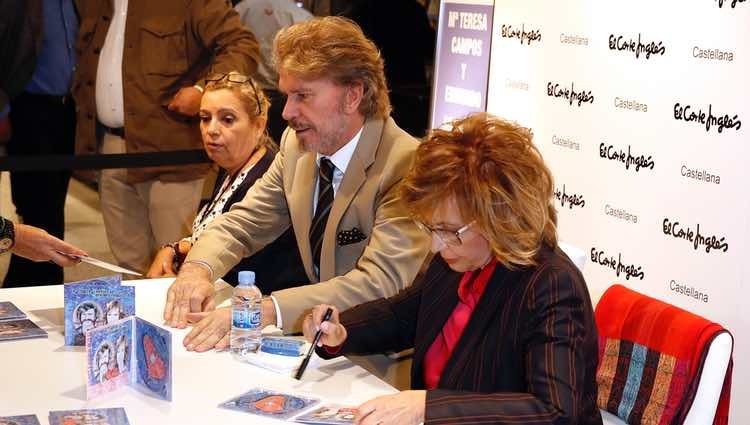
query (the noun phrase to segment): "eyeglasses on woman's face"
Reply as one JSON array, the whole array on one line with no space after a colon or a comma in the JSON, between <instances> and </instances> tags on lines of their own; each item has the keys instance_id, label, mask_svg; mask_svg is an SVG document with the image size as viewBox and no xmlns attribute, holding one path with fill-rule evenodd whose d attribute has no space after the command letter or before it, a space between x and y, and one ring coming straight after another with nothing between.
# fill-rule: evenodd
<instances>
[{"instance_id":1,"label":"eyeglasses on woman's face","mask_svg":"<svg viewBox=\"0 0 750 425\"><path fill-rule=\"evenodd\" d=\"M445 245L454 247L461 246L464 241L468 239L463 235L477 222L474 220L456 230L452 230L439 228L434 228L422 222L416 221L416 225L425 232L429 232L434 238L436 238Z\"/></svg>"}]
</instances>

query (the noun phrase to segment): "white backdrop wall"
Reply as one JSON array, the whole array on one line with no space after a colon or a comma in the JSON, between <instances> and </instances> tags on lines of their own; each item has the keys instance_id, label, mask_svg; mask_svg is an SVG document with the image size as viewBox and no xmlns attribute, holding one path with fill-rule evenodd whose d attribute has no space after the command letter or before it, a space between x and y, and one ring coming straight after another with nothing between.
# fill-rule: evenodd
<instances>
[{"instance_id":1,"label":"white backdrop wall","mask_svg":"<svg viewBox=\"0 0 750 425\"><path fill-rule=\"evenodd\" d=\"M750 306L745 298L748 274L748 176L746 165L750 151L750 1L714 0L667 1L633 0L626 2L579 0L553 2L546 0L496 0L488 94L488 111L534 129L535 140L555 175L561 239L586 251L588 259L584 272L595 303L610 284L617 282L715 321L731 330L735 338L735 368L730 419L732 424L750 424L750 332L749 328Z\"/></svg>"}]
</instances>

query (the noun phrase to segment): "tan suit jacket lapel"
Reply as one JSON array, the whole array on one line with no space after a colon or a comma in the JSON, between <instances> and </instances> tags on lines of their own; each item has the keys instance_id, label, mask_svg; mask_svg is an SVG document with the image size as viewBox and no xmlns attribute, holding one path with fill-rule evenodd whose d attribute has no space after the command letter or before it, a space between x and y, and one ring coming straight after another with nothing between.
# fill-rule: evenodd
<instances>
[{"instance_id":1,"label":"tan suit jacket lapel","mask_svg":"<svg viewBox=\"0 0 750 425\"><path fill-rule=\"evenodd\" d=\"M315 160L316 154L312 152L305 152L297 162L297 167L292 185L293 189L289 201L290 216L294 227L297 241L304 267L309 278L314 282L316 277L312 260L311 248L309 238L309 234L312 218L313 198L315 191L315 185L317 181L317 166Z\"/></svg>"},{"instance_id":2,"label":"tan suit jacket lapel","mask_svg":"<svg viewBox=\"0 0 750 425\"><path fill-rule=\"evenodd\" d=\"M334 199L324 234L323 247L321 254L321 261L320 280L324 281L336 276L335 263L335 254L337 243L337 229L343 215L366 180L366 170L374 162L385 121L377 119L370 119L365 122L363 132L346 170L343 179Z\"/></svg>"}]
</instances>

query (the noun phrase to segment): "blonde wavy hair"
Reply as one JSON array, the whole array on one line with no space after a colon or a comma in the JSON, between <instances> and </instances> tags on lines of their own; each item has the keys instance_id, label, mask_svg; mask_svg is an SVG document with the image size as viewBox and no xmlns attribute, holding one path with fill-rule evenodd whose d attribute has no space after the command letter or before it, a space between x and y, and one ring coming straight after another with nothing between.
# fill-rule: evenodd
<instances>
[{"instance_id":1,"label":"blonde wavy hair","mask_svg":"<svg viewBox=\"0 0 750 425\"><path fill-rule=\"evenodd\" d=\"M338 85L347 86L360 83L363 87L363 98L359 107L359 112L366 117L386 118L392 111L384 71L384 63L379 51L373 42L367 39L359 26L348 18L328 16L307 21L293 25L278 32L274 40L273 57L274 64L279 71L284 71L303 79L329 78Z\"/></svg>"},{"instance_id":2,"label":"blonde wavy hair","mask_svg":"<svg viewBox=\"0 0 750 425\"><path fill-rule=\"evenodd\" d=\"M227 73L215 75L208 78L204 92L209 92L221 90L229 90L240 101L251 121L263 120L264 128L268 121L268 113L270 106L270 102L264 92L252 78L235 71ZM259 140L260 146L267 148L273 152L277 151L277 145L269 135L266 127Z\"/></svg>"},{"instance_id":3,"label":"blonde wavy hair","mask_svg":"<svg viewBox=\"0 0 750 425\"><path fill-rule=\"evenodd\" d=\"M437 206L453 197L465 223L475 222L476 229L486 237L497 260L510 269L535 265L535 258L543 243L553 248L557 246L556 224L557 218L552 202L553 190L553 178L540 153L533 143L531 131L516 124L485 113L477 113L452 122L450 130L433 130L418 147L413 165L400 188L402 199L414 220L429 223Z\"/></svg>"}]
</instances>

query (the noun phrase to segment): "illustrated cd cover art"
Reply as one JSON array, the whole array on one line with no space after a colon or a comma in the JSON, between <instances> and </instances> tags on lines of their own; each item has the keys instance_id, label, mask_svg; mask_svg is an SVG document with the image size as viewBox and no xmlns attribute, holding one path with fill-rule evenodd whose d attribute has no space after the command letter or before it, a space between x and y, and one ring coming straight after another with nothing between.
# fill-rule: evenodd
<instances>
[{"instance_id":1,"label":"illustrated cd cover art","mask_svg":"<svg viewBox=\"0 0 750 425\"><path fill-rule=\"evenodd\" d=\"M36 415L22 415L20 416L10 416L0 417L0 425L41 425Z\"/></svg>"},{"instance_id":2,"label":"illustrated cd cover art","mask_svg":"<svg viewBox=\"0 0 750 425\"><path fill-rule=\"evenodd\" d=\"M2 301L0 304L0 321L16 319L26 319L26 314L16 307L12 302L8 301Z\"/></svg>"},{"instance_id":3,"label":"illustrated cd cover art","mask_svg":"<svg viewBox=\"0 0 750 425\"><path fill-rule=\"evenodd\" d=\"M87 357L87 399L91 399L105 393L113 391L132 382L131 373L133 322L132 318L127 318L118 323L94 329L87 333L86 349Z\"/></svg>"},{"instance_id":4,"label":"illustrated cd cover art","mask_svg":"<svg viewBox=\"0 0 750 425\"><path fill-rule=\"evenodd\" d=\"M45 338L48 336L47 332L42 329L33 322L27 319L17 320L0 321L0 342L5 341L35 338Z\"/></svg>"},{"instance_id":5,"label":"illustrated cd cover art","mask_svg":"<svg viewBox=\"0 0 750 425\"><path fill-rule=\"evenodd\" d=\"M152 396L170 401L172 396L172 368L171 333L168 331L137 317L128 317L120 322L91 330L87 334L86 346L87 360L87 400L114 391L123 386L130 385Z\"/></svg>"},{"instance_id":6,"label":"illustrated cd cover art","mask_svg":"<svg viewBox=\"0 0 750 425\"><path fill-rule=\"evenodd\" d=\"M53 411L49 412L49 421L50 425L130 425L124 408L107 408L105 409L87 409L73 410Z\"/></svg>"},{"instance_id":7,"label":"illustrated cd cover art","mask_svg":"<svg viewBox=\"0 0 750 425\"><path fill-rule=\"evenodd\" d=\"M171 400L172 394L172 350L171 333L167 330L163 329L140 318L136 318L135 323L134 342L135 346L137 367L135 371L135 380L136 385L162 399Z\"/></svg>"},{"instance_id":8,"label":"illustrated cd cover art","mask_svg":"<svg viewBox=\"0 0 750 425\"><path fill-rule=\"evenodd\" d=\"M124 318L135 315L135 288L130 286L121 286L121 276L117 275L64 284L65 316L65 345L72 346L85 346L85 333L92 329L119 321Z\"/></svg>"},{"instance_id":9,"label":"illustrated cd cover art","mask_svg":"<svg viewBox=\"0 0 750 425\"><path fill-rule=\"evenodd\" d=\"M313 425L334 425L353 424L355 417L357 411L355 407L348 407L337 405L324 405L300 416L295 419L295 422Z\"/></svg>"},{"instance_id":10,"label":"illustrated cd cover art","mask_svg":"<svg viewBox=\"0 0 750 425\"><path fill-rule=\"evenodd\" d=\"M317 404L321 400L289 394L259 388L255 388L218 406L220 407L232 410L236 410L257 415L279 419L288 419Z\"/></svg>"}]
</instances>

